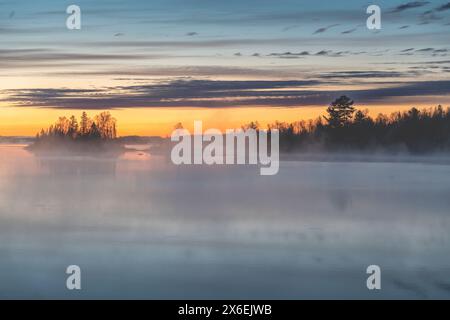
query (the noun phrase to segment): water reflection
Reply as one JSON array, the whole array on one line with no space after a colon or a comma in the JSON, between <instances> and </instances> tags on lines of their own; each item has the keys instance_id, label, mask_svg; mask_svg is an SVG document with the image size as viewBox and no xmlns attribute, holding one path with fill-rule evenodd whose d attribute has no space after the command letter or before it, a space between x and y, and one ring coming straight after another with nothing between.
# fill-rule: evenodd
<instances>
[{"instance_id":1,"label":"water reflection","mask_svg":"<svg viewBox=\"0 0 450 320\"><path fill-rule=\"evenodd\" d=\"M37 159L38 164L42 171L54 176L61 175L74 175L78 176L89 175L93 175L114 176L116 171L117 159L111 158L103 159L105 158L87 157L69 157L65 158L53 157L44 157L38 156Z\"/></svg>"},{"instance_id":2,"label":"water reflection","mask_svg":"<svg viewBox=\"0 0 450 320\"><path fill-rule=\"evenodd\" d=\"M450 243L449 193L450 189L450 166L435 164L374 162L283 162L278 176L260 177L257 168L235 167L174 167L162 158L150 155L146 150L131 151L117 158L81 157L35 157L19 147L0 146L0 297L49 298L255 298L328 298L332 297L399 298L450 297L450 258L447 253ZM71 264L79 264L83 271L83 291L73 293L65 289L65 268ZM370 263L382 266L382 291L378 293L369 292L365 286L365 269Z\"/></svg>"}]
</instances>

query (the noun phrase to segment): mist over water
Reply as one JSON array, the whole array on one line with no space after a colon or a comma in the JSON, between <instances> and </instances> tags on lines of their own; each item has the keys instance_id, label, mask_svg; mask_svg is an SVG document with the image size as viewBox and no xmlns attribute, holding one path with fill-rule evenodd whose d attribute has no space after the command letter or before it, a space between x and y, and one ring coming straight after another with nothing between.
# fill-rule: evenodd
<instances>
[{"instance_id":1,"label":"mist over water","mask_svg":"<svg viewBox=\"0 0 450 320\"><path fill-rule=\"evenodd\" d=\"M150 155L146 150L129 152L116 159L88 156L35 156L19 146L0 147L0 298L164 298L169 299L224 298L271 299L328 298L450 298L450 165L442 162L342 161L282 161L277 176L260 176L257 166L173 166L162 157ZM382 269L382 291L373 292L366 288L366 268L374 263ZM79 265L82 271L82 291L66 290L66 266Z\"/></svg>"}]
</instances>

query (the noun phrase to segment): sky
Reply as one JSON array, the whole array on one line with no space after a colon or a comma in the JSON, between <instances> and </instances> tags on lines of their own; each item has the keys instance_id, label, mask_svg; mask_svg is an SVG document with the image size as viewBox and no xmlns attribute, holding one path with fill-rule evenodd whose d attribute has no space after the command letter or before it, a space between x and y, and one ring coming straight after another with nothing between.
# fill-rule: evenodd
<instances>
[{"instance_id":1,"label":"sky","mask_svg":"<svg viewBox=\"0 0 450 320\"><path fill-rule=\"evenodd\" d=\"M372 116L413 107L450 106L450 4L449 0L421 1L390 1L246 0L130 0L126 1L96 0L42 0L38 1L0 0L0 135L33 135L42 127L46 127L60 116L79 115L85 109L91 116L107 109L118 119L119 135L168 135L178 121L189 129L195 120L204 120L204 126L222 129L238 127L250 121L258 121L263 125L276 120L288 122L318 117L333 99L343 94L353 97L358 108L369 109ZM73 3L81 8L81 30L69 30L66 26L66 8ZM381 8L381 30L370 30L366 27L367 7L373 3Z\"/></svg>"}]
</instances>

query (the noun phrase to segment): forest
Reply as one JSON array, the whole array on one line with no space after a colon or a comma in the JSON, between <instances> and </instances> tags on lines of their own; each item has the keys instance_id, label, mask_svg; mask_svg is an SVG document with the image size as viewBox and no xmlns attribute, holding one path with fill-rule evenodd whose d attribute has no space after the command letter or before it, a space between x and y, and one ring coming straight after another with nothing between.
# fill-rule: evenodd
<instances>
[{"instance_id":1,"label":"forest","mask_svg":"<svg viewBox=\"0 0 450 320\"><path fill-rule=\"evenodd\" d=\"M370 116L368 110L358 110L354 105L354 101L346 96L341 96L331 103L326 110L326 115L313 120L305 121L299 121L291 123L276 122L269 125L269 129L278 129L280 133L280 149L285 152L298 151L343 151L347 150L368 151L408 152L417 154L450 150L450 108L445 109L440 105L436 107L420 110L414 107L406 111L392 113L391 115L379 114L374 118ZM256 121L242 127L258 129L259 125Z\"/></svg>"},{"instance_id":2,"label":"forest","mask_svg":"<svg viewBox=\"0 0 450 320\"><path fill-rule=\"evenodd\" d=\"M276 121L268 125L268 130L278 129L280 134L280 151L284 152L309 151L344 151L348 150L363 151L376 151L421 153L450 151L450 107L445 109L440 105L436 107L419 110L413 107L406 111L395 112L390 115L379 114L375 117L369 116L368 110L356 108L352 99L346 96L341 96L332 102L326 109L326 115L321 116L314 120L302 120L289 123ZM117 138L117 121L109 112L105 111L91 119L84 111L79 121L73 115L69 118L60 117L57 122L46 129L42 129L36 136L35 146L49 146L69 142L91 142L101 143L111 141L123 142L126 137ZM260 129L259 123L255 121L242 126L243 129ZM183 126L179 123L174 127L178 128Z\"/></svg>"}]
</instances>

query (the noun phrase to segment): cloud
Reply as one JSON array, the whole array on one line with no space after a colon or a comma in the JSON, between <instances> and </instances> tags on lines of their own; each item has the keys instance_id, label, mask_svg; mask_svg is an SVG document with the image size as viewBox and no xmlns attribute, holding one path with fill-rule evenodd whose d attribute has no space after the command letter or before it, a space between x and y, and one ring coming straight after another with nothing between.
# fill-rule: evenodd
<instances>
[{"instance_id":1,"label":"cloud","mask_svg":"<svg viewBox=\"0 0 450 320\"><path fill-rule=\"evenodd\" d=\"M345 79L349 80L352 79L367 79L388 78L398 78L412 76L417 76L417 71L412 72L388 71L340 71L338 72L330 72L321 74L320 77L322 79Z\"/></svg>"},{"instance_id":2,"label":"cloud","mask_svg":"<svg viewBox=\"0 0 450 320\"><path fill-rule=\"evenodd\" d=\"M222 77L231 78L229 77L241 78L245 76L252 79L262 79L266 80L281 79L285 80L298 78L300 74L307 79L315 79L323 85L330 84L328 79L335 78L345 79L349 81L362 78L367 82L372 78L405 77L415 76L411 72L389 71L352 71L326 72L320 73L309 69L311 68L289 66L284 68L277 66L256 67L248 68L227 66L187 66L185 67L156 67L125 69L118 71L113 70L97 71L79 71L70 74L73 76L81 76L85 77L94 76L108 76L115 80L128 80L144 82L152 81L156 78L163 78L190 79L199 78ZM291 53L293 55L297 54L305 57L313 54L306 51L305 52ZM272 53L267 56L278 57L287 53ZM56 72L56 76L60 75Z\"/></svg>"},{"instance_id":3,"label":"cloud","mask_svg":"<svg viewBox=\"0 0 450 320\"><path fill-rule=\"evenodd\" d=\"M376 47L378 42L374 41L374 37L368 37L364 34L344 38L331 35L325 38L325 35L319 36L308 35L303 32L297 36L275 37L220 38L204 40L194 38L183 40L147 40L105 41L101 39L97 41L82 41L75 43L76 49L95 50L99 48L105 51L110 50L118 50L127 49L139 51L148 48L162 50L160 51L173 49L179 52L179 49L207 49L229 48L237 51L244 50L252 50L256 52L262 46L270 46L277 47L284 46L289 48L296 44L300 44L304 47L308 46L313 47L322 46L325 42L330 46L340 47L343 45L351 47ZM387 33L383 33L382 40L384 46L398 46L399 44L414 43L422 44L427 43L431 44L438 43L448 43L448 34L447 30L435 31L428 30L420 33L397 34ZM28 41L27 44L53 46L56 44L50 41ZM65 42L60 45L66 45L70 48L73 43Z\"/></svg>"},{"instance_id":4,"label":"cloud","mask_svg":"<svg viewBox=\"0 0 450 320\"><path fill-rule=\"evenodd\" d=\"M354 32L358 29L356 28L352 28L354 29L351 29L341 32L341 34L349 34Z\"/></svg>"},{"instance_id":5,"label":"cloud","mask_svg":"<svg viewBox=\"0 0 450 320\"><path fill-rule=\"evenodd\" d=\"M134 67L129 66L120 69L114 68L79 70L74 70L70 72L70 76L81 76L85 77L96 76L106 76L115 78L120 77L134 77L161 78L174 77L178 78L207 77L240 77L244 76L256 79L272 79L287 78L291 79L296 77L303 72L302 69L290 67L289 68L269 67L255 67L219 66L211 65L209 66L170 66L160 67L154 66L142 67L138 66ZM67 72L57 71L50 71L42 75L45 76L54 76L67 75Z\"/></svg>"},{"instance_id":6,"label":"cloud","mask_svg":"<svg viewBox=\"0 0 450 320\"><path fill-rule=\"evenodd\" d=\"M297 58L310 56L315 55L313 56L332 57L339 57L353 55L359 55L368 53L365 51L360 51L356 52L350 51L340 51L326 50L322 50L315 53L312 53L308 51L304 51L296 53L294 52L272 53L268 55L269 57L290 58ZM379 52L374 52L377 53Z\"/></svg>"},{"instance_id":7,"label":"cloud","mask_svg":"<svg viewBox=\"0 0 450 320\"><path fill-rule=\"evenodd\" d=\"M442 11L450 10L450 2L449 2L445 4L440 6L434 10L441 12Z\"/></svg>"},{"instance_id":8,"label":"cloud","mask_svg":"<svg viewBox=\"0 0 450 320\"><path fill-rule=\"evenodd\" d=\"M235 39L198 40L189 40L157 41L108 41L86 42L77 43L80 46L90 48L96 47L109 48L149 48L168 49L172 48L176 49L201 48L215 48L228 47L245 46L267 44L267 43L274 44L283 44L292 43L293 39L289 38L254 39L248 38L249 39L239 38Z\"/></svg>"},{"instance_id":9,"label":"cloud","mask_svg":"<svg viewBox=\"0 0 450 320\"><path fill-rule=\"evenodd\" d=\"M314 55L318 56L335 57L341 57L344 55L350 54L352 52L347 51L343 51L335 52L331 50L321 50Z\"/></svg>"},{"instance_id":10,"label":"cloud","mask_svg":"<svg viewBox=\"0 0 450 320\"><path fill-rule=\"evenodd\" d=\"M72 65L90 65L93 63L97 63L106 62L111 63L117 61L144 60L169 58L169 56L163 54L159 55L155 54L138 54L134 53L126 54L89 53L74 53L62 52L50 49L42 48L34 48L30 49L0 49L0 68L16 68L29 69L35 66L46 66L51 67L64 65L68 67ZM69 69L73 71L77 70Z\"/></svg>"},{"instance_id":11,"label":"cloud","mask_svg":"<svg viewBox=\"0 0 450 320\"><path fill-rule=\"evenodd\" d=\"M283 58L287 59L294 58L298 58L310 55L310 52L308 51L304 51L296 53L291 52L277 53L272 53L267 56L274 57Z\"/></svg>"},{"instance_id":12,"label":"cloud","mask_svg":"<svg viewBox=\"0 0 450 320\"><path fill-rule=\"evenodd\" d=\"M283 92L277 92L279 88L288 89L320 84L318 80L293 81L223 81L201 80L175 80L173 81L156 83L147 85L141 85L121 86L97 89L40 89L8 90L3 93L9 94L8 102L20 106L27 106L78 109L108 109L132 107L169 106L186 106L211 107L220 106L224 107L238 104L247 105L250 101L257 102L267 105L267 101L275 101L283 98L291 100L287 95L289 91Z\"/></svg>"},{"instance_id":13,"label":"cloud","mask_svg":"<svg viewBox=\"0 0 450 320\"><path fill-rule=\"evenodd\" d=\"M331 25L317 29L313 34L313 35L323 33L330 29L331 28L338 26L340 25L338 24L334 24L332 25Z\"/></svg>"},{"instance_id":14,"label":"cloud","mask_svg":"<svg viewBox=\"0 0 450 320\"><path fill-rule=\"evenodd\" d=\"M438 21L443 19L443 18L435 14L436 13L432 10L428 10L421 14L420 19L421 17L421 23L419 24L425 25L423 24L428 24L433 21Z\"/></svg>"},{"instance_id":15,"label":"cloud","mask_svg":"<svg viewBox=\"0 0 450 320\"><path fill-rule=\"evenodd\" d=\"M412 1L414 2L410 2L402 4L394 8L391 12L401 12L406 10L415 8L422 7L430 3L429 1Z\"/></svg>"},{"instance_id":16,"label":"cloud","mask_svg":"<svg viewBox=\"0 0 450 320\"><path fill-rule=\"evenodd\" d=\"M327 55L332 51L327 50L323 50L318 52L315 54L319 56L323 55Z\"/></svg>"},{"instance_id":17,"label":"cloud","mask_svg":"<svg viewBox=\"0 0 450 320\"><path fill-rule=\"evenodd\" d=\"M425 48L416 50L418 52L432 52L436 49L432 48Z\"/></svg>"},{"instance_id":18,"label":"cloud","mask_svg":"<svg viewBox=\"0 0 450 320\"><path fill-rule=\"evenodd\" d=\"M6 90L2 92L8 97L2 100L16 106L79 109L103 109L149 107L202 107L207 108L253 106L284 106L288 107L318 105L326 105L335 97L344 94L352 97L360 103L385 102L393 99L426 96L439 96L450 95L450 81L397 82L394 87L391 82L388 86L379 85L370 89L339 90L309 89L322 84L320 80L288 81L234 81L190 80L178 80L151 84L112 87L99 89L28 89ZM388 76L381 74L369 74L364 75L363 73L343 76L360 77L374 75L378 77ZM334 73L333 77L340 76Z\"/></svg>"},{"instance_id":19,"label":"cloud","mask_svg":"<svg viewBox=\"0 0 450 320\"><path fill-rule=\"evenodd\" d=\"M450 60L439 60L435 61L428 61L416 63L418 64L431 65L446 64L450 64Z\"/></svg>"},{"instance_id":20,"label":"cloud","mask_svg":"<svg viewBox=\"0 0 450 320\"><path fill-rule=\"evenodd\" d=\"M425 54L432 54L433 56L437 56L437 55L441 56L445 56L446 54L450 52L450 49L445 48L435 49L437 48L427 47L429 48L418 49L414 52Z\"/></svg>"}]
</instances>

